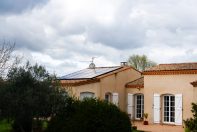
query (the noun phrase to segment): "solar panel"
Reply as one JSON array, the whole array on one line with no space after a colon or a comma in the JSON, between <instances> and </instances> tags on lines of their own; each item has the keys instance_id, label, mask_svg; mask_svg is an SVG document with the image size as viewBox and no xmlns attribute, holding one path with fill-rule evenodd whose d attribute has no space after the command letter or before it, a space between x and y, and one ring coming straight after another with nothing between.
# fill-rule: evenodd
<instances>
[{"instance_id":1,"label":"solar panel","mask_svg":"<svg viewBox=\"0 0 197 132\"><path fill-rule=\"evenodd\" d=\"M80 79L90 79L103 74L116 70L122 67L103 67L101 68L97 68L91 69L89 68L75 72L61 77L58 79L65 80Z\"/></svg>"}]
</instances>

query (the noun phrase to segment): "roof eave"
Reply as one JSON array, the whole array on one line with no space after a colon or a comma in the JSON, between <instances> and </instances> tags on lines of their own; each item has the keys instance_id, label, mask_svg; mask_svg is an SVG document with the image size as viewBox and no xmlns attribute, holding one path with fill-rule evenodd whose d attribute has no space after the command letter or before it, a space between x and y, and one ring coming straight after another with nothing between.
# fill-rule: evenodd
<instances>
[{"instance_id":1,"label":"roof eave","mask_svg":"<svg viewBox=\"0 0 197 132\"><path fill-rule=\"evenodd\" d=\"M87 84L95 83L100 82L100 79L92 79L90 80L86 80L77 82L73 82L69 83L70 82L64 82L60 84L63 86L69 87L74 86L79 86Z\"/></svg>"},{"instance_id":2,"label":"roof eave","mask_svg":"<svg viewBox=\"0 0 197 132\"><path fill-rule=\"evenodd\" d=\"M144 88L144 85L127 85L124 87L129 88Z\"/></svg>"}]
</instances>

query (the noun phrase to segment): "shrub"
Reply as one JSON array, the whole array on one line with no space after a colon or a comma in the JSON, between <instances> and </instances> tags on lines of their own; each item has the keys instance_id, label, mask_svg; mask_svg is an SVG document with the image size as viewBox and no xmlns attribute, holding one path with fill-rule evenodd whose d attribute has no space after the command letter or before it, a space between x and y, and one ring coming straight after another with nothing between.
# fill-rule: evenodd
<instances>
[{"instance_id":1,"label":"shrub","mask_svg":"<svg viewBox=\"0 0 197 132\"><path fill-rule=\"evenodd\" d=\"M52 118L48 125L47 132L52 132L56 131L61 132L130 132L131 130L131 125L130 120L126 113L122 112L119 108L112 104L96 99L84 99L83 101L75 100L70 98L65 106L65 108Z\"/></svg>"},{"instance_id":2,"label":"shrub","mask_svg":"<svg viewBox=\"0 0 197 132\"><path fill-rule=\"evenodd\" d=\"M26 66L16 67L10 69L4 82L0 84L0 118L4 119L13 120L12 128L14 132L32 132L34 128L37 130L42 129L40 122L56 114L56 112L60 108L67 97L66 92L61 86L59 82L54 76L49 74L45 69L45 68L36 64L32 66L27 62Z\"/></svg>"},{"instance_id":3,"label":"shrub","mask_svg":"<svg viewBox=\"0 0 197 132\"><path fill-rule=\"evenodd\" d=\"M191 110L193 114L193 118L188 119L184 121L186 128L187 128L192 132L197 132L197 104L193 103L192 104L192 110Z\"/></svg>"}]
</instances>

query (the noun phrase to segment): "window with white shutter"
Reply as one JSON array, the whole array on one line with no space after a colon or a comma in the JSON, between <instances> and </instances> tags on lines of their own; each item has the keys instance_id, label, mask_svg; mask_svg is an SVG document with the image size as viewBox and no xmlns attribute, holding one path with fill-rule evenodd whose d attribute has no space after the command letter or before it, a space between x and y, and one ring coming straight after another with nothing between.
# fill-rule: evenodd
<instances>
[{"instance_id":1,"label":"window with white shutter","mask_svg":"<svg viewBox=\"0 0 197 132\"><path fill-rule=\"evenodd\" d=\"M130 119L134 119L134 95L129 93L128 92L128 99L127 97L128 101L127 113L129 114L130 118Z\"/></svg>"},{"instance_id":2,"label":"window with white shutter","mask_svg":"<svg viewBox=\"0 0 197 132\"><path fill-rule=\"evenodd\" d=\"M117 107L119 104L119 100L118 93L113 93L112 95L112 99L113 105L114 103Z\"/></svg>"},{"instance_id":3,"label":"window with white shutter","mask_svg":"<svg viewBox=\"0 0 197 132\"><path fill-rule=\"evenodd\" d=\"M160 123L160 94L154 94L154 98L153 101L154 99L153 104L154 118L154 123Z\"/></svg>"},{"instance_id":4,"label":"window with white shutter","mask_svg":"<svg viewBox=\"0 0 197 132\"><path fill-rule=\"evenodd\" d=\"M163 98L163 122L169 124L174 124L175 120L175 97L174 95L166 94L168 95L164 95Z\"/></svg>"},{"instance_id":5,"label":"window with white shutter","mask_svg":"<svg viewBox=\"0 0 197 132\"><path fill-rule=\"evenodd\" d=\"M182 103L183 105L182 98L182 94L176 94L175 97L175 125L182 125Z\"/></svg>"}]
</instances>

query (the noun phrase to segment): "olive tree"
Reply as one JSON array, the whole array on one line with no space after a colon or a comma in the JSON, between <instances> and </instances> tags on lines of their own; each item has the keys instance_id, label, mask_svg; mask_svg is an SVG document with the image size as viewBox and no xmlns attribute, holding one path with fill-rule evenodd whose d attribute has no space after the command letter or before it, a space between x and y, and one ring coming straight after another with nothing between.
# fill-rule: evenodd
<instances>
[{"instance_id":1,"label":"olive tree","mask_svg":"<svg viewBox=\"0 0 197 132\"><path fill-rule=\"evenodd\" d=\"M147 56L145 55L133 55L129 57L128 62L129 65L134 67L135 68L140 71L144 71L145 69L156 65L157 64L153 61L149 60Z\"/></svg>"}]
</instances>

